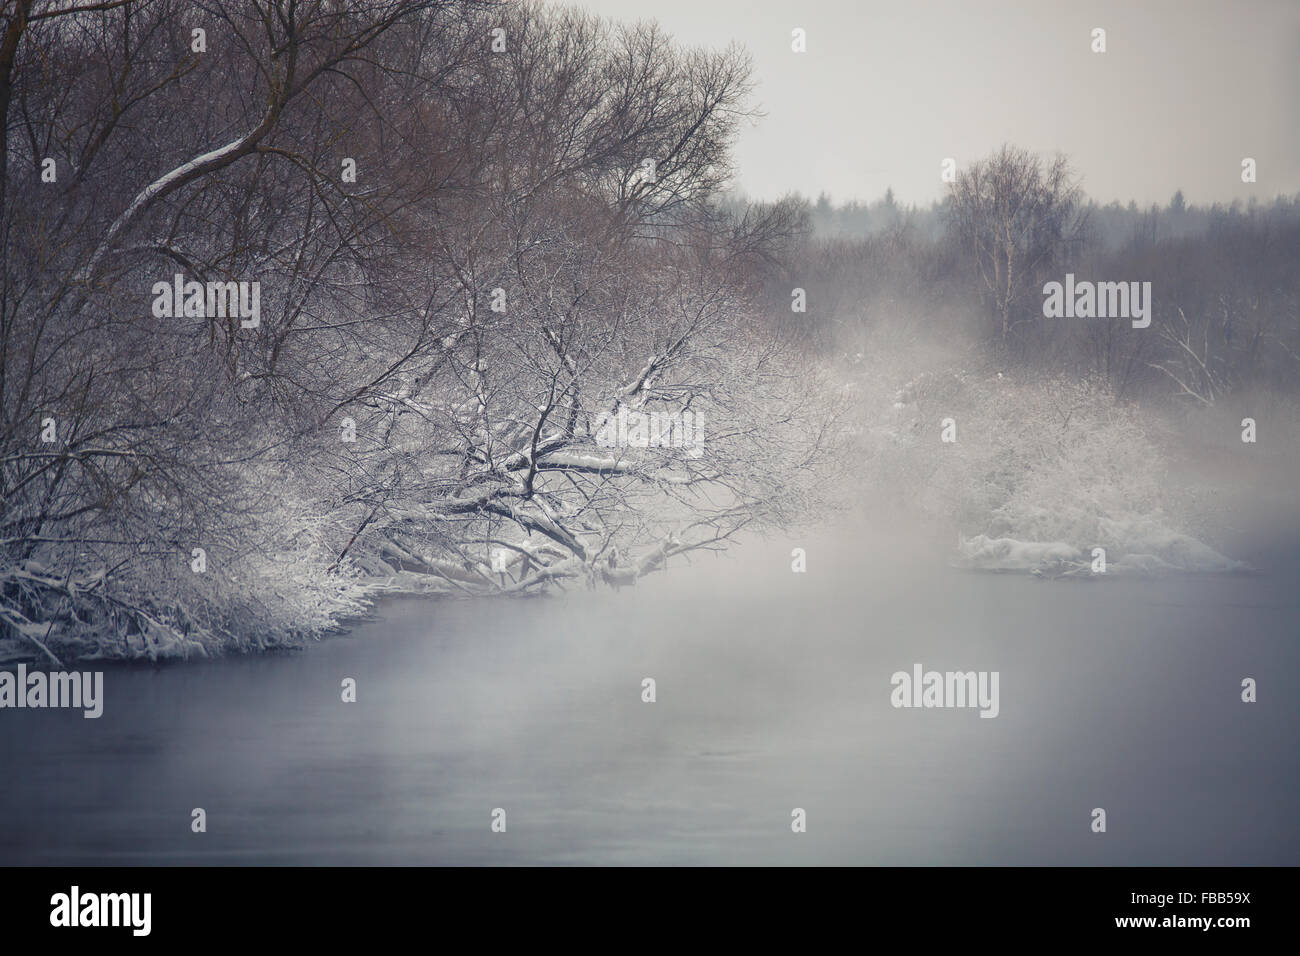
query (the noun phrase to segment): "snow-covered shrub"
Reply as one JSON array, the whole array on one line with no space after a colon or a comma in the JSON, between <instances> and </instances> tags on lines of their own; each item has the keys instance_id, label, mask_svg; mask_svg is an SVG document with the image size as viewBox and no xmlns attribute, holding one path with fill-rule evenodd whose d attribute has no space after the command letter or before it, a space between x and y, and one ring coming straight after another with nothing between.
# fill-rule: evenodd
<instances>
[{"instance_id":1,"label":"snow-covered shrub","mask_svg":"<svg viewBox=\"0 0 1300 956\"><path fill-rule=\"evenodd\" d=\"M1168 489L1165 447L1169 436L1135 406L1119 403L1102 383L1061 379L1026 379L993 370L940 369L919 374L896 388L892 396L863 411L875 417L876 425L863 430L869 497L881 497L888 507L902 503L958 537L957 563L973 568L1011 570L1091 566L1093 548L1105 548L1108 570L1234 570L1242 567L1178 528L1179 507ZM941 442L943 420L953 419L957 441Z\"/></svg>"}]
</instances>

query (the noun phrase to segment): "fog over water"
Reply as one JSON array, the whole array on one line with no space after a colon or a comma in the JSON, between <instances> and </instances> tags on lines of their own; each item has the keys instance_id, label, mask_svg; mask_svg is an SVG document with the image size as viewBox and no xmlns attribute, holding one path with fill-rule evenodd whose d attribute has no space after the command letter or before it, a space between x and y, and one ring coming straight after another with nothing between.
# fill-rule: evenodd
<instances>
[{"instance_id":1,"label":"fog over water","mask_svg":"<svg viewBox=\"0 0 1300 956\"><path fill-rule=\"evenodd\" d=\"M752 540L725 556L706 555L620 592L581 590L545 600L387 601L377 619L301 653L107 671L103 718L84 721L79 711L10 711L0 750L7 781L0 791L0 859L7 863L528 864L558 863L1133 864L1293 864L1300 860L1294 809L1300 774L1295 588L1300 556L1287 545L1256 538L1253 553L1268 573L1065 581L949 570L928 544L855 518L835 527L786 539ZM1000 672L1000 714L983 720L974 709L894 709L889 677L918 663L928 669ZM1240 676L1259 680L1259 703L1240 703ZM791 548L807 549L808 573L790 573ZM1089 832L1092 808L1108 811L1107 833ZM189 832L194 807L207 810L208 833ZM357 703L339 701L343 677L357 680ZM791 810L807 810L807 833L791 834ZM490 832L491 812L507 810L507 833ZM657 681L657 702L640 700L645 676Z\"/></svg>"}]
</instances>

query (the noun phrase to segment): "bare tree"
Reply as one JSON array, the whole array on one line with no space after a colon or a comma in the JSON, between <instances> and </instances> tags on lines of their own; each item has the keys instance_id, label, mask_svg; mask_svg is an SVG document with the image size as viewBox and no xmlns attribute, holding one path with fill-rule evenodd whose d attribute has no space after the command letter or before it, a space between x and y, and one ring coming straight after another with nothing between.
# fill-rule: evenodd
<instances>
[{"instance_id":1,"label":"bare tree","mask_svg":"<svg viewBox=\"0 0 1300 956\"><path fill-rule=\"evenodd\" d=\"M1044 272L1060 263L1068 246L1081 240L1087 219L1077 178L1063 155L1048 160L1017 147L1004 145L999 151L962 171L950 187L948 208L952 223L968 250L986 292L995 321L998 340L1005 348L1020 327L1036 321L1037 311L1021 309L1028 293L1038 291Z\"/></svg>"},{"instance_id":2,"label":"bare tree","mask_svg":"<svg viewBox=\"0 0 1300 956\"><path fill-rule=\"evenodd\" d=\"M816 500L831 418L819 381L780 335L756 321L746 264L781 231L782 215L736 224L719 219L714 201L750 84L743 54L679 50L653 25L618 29L585 14L530 5L400 1L182 4L173 0L97 4L32 3L6 9L0 63L9 78L1 324L0 629L40 653L159 654L290 641L329 625L375 584L460 590L532 590L575 577L621 585L691 550L720 546L742 528L787 521ZM230 313L159 316L151 307L157 282L259 283L260 321L247 325ZM622 410L699 416L703 445L602 446L598 423ZM199 573L200 550L220 573Z\"/></svg>"}]
</instances>

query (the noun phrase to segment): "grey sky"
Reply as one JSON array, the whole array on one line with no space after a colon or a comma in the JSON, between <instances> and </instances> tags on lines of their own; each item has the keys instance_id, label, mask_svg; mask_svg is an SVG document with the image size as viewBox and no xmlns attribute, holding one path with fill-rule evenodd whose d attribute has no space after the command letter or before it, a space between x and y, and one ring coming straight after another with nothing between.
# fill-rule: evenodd
<instances>
[{"instance_id":1,"label":"grey sky","mask_svg":"<svg viewBox=\"0 0 1300 956\"><path fill-rule=\"evenodd\" d=\"M768 115L737 142L738 185L753 197L772 198L794 189L812 196L825 189L837 200L877 198L889 185L906 202L927 203L941 194L940 161L953 156L959 167L1008 141L1042 152L1063 151L1072 158L1090 195L1100 200L1166 201L1179 186L1194 203L1300 192L1300 0L698 0L579 0L574 4L616 20L656 19L685 44L723 47L734 38L754 57L757 102ZM1241 158L1253 157L1258 163L1257 184L1241 183ZM1095 55L1090 48L1093 27L1107 29L1107 53ZM807 30L807 53L791 53L791 29Z\"/></svg>"}]
</instances>

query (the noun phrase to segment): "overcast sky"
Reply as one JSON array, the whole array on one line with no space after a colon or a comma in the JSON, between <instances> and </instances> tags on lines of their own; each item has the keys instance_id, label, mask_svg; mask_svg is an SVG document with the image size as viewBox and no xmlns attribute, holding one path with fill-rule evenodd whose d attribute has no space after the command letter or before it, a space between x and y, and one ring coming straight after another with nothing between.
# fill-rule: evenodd
<instances>
[{"instance_id":1,"label":"overcast sky","mask_svg":"<svg viewBox=\"0 0 1300 956\"><path fill-rule=\"evenodd\" d=\"M1195 203L1300 192L1300 0L577 0L576 5L619 20L656 19L685 44L721 47L736 39L753 54L758 104L768 115L740 136L736 150L740 187L753 197L772 198L794 190L813 196L824 190L836 200L878 198L890 185L904 202L927 203L941 194L940 162L952 156L959 167L1009 141L1041 152L1063 151L1072 158L1090 195L1102 201L1165 202L1178 186ZM1257 160L1257 184L1241 183L1241 158ZM1090 48L1093 27L1106 29L1107 52L1095 55ZM791 29L807 30L807 53L791 53Z\"/></svg>"}]
</instances>

